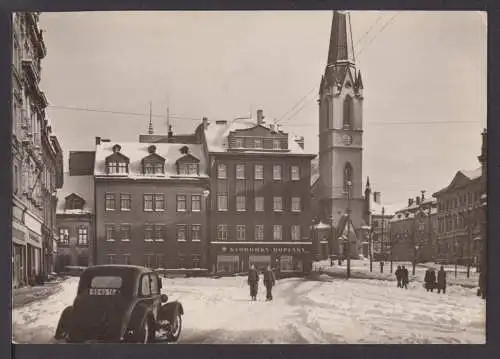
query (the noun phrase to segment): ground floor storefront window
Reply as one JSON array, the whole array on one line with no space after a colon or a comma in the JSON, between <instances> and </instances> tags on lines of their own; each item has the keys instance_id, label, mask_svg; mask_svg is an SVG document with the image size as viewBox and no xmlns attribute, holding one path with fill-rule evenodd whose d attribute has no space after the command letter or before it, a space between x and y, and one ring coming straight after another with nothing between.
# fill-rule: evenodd
<instances>
[{"instance_id":1,"label":"ground floor storefront window","mask_svg":"<svg viewBox=\"0 0 500 359\"><path fill-rule=\"evenodd\" d=\"M26 266L25 259L26 261L26 246L14 244L13 247L13 256L12 281L13 279L12 285L17 288L26 284L25 270Z\"/></svg>"},{"instance_id":2,"label":"ground floor storefront window","mask_svg":"<svg viewBox=\"0 0 500 359\"><path fill-rule=\"evenodd\" d=\"M239 256L218 255L217 258L217 272L221 272L230 273L238 272L239 268Z\"/></svg>"},{"instance_id":3,"label":"ground floor storefront window","mask_svg":"<svg viewBox=\"0 0 500 359\"><path fill-rule=\"evenodd\" d=\"M254 265L255 265L256 269L263 270L269 265L271 265L271 256L269 255L250 255L249 258L249 266Z\"/></svg>"}]
</instances>

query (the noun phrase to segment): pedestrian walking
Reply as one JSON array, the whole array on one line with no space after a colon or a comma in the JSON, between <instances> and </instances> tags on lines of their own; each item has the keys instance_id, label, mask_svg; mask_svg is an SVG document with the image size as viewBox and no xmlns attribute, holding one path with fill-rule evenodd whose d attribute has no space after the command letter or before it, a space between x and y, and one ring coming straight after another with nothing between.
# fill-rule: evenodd
<instances>
[{"instance_id":1,"label":"pedestrian walking","mask_svg":"<svg viewBox=\"0 0 500 359\"><path fill-rule=\"evenodd\" d=\"M430 268L426 270L425 277L424 276L425 287L428 293L430 291L432 292L436 285L436 276L435 272L433 268Z\"/></svg>"},{"instance_id":2,"label":"pedestrian walking","mask_svg":"<svg viewBox=\"0 0 500 359\"><path fill-rule=\"evenodd\" d=\"M409 273L405 266L402 266L402 284L401 288L409 289L408 288L407 286L409 282Z\"/></svg>"},{"instance_id":3,"label":"pedestrian walking","mask_svg":"<svg viewBox=\"0 0 500 359\"><path fill-rule=\"evenodd\" d=\"M398 266L395 272L395 274L397 281L397 287L400 288L402 287L402 270L401 266Z\"/></svg>"},{"instance_id":4,"label":"pedestrian walking","mask_svg":"<svg viewBox=\"0 0 500 359\"><path fill-rule=\"evenodd\" d=\"M251 267L248 273L248 281L247 281L250 288L250 292L251 300L255 301L258 291L259 274L256 269L254 265L251 265Z\"/></svg>"},{"instance_id":5,"label":"pedestrian walking","mask_svg":"<svg viewBox=\"0 0 500 359\"><path fill-rule=\"evenodd\" d=\"M446 292L446 273L443 266L441 266L439 272L438 270L437 279L437 286L438 294L442 291L444 295Z\"/></svg>"},{"instance_id":6,"label":"pedestrian walking","mask_svg":"<svg viewBox=\"0 0 500 359\"><path fill-rule=\"evenodd\" d=\"M274 273L271 268L269 264L263 274L263 281L266 288L266 301L270 301L273 300L272 291L272 289L276 282L276 278Z\"/></svg>"}]
</instances>

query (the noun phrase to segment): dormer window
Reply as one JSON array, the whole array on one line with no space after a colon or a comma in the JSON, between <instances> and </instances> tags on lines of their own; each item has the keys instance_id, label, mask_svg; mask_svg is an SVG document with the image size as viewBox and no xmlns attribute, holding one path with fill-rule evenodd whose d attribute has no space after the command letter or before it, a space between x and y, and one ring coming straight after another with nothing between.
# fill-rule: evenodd
<instances>
[{"instance_id":1,"label":"dormer window","mask_svg":"<svg viewBox=\"0 0 500 359\"><path fill-rule=\"evenodd\" d=\"M255 139L254 142L254 147L257 148L262 148L262 139L258 138L260 139Z\"/></svg>"},{"instance_id":2,"label":"dormer window","mask_svg":"<svg viewBox=\"0 0 500 359\"><path fill-rule=\"evenodd\" d=\"M177 168L177 174L186 176L193 175L199 175L199 159L198 159L190 154L186 154L186 155L177 160L176 164Z\"/></svg>"},{"instance_id":3,"label":"dormer window","mask_svg":"<svg viewBox=\"0 0 500 359\"><path fill-rule=\"evenodd\" d=\"M129 163L129 159L125 156L119 152L122 148L118 145L113 145L113 154L107 157L105 161L106 166L106 170L108 174L127 174L129 171L128 167Z\"/></svg>"},{"instance_id":4,"label":"dormer window","mask_svg":"<svg viewBox=\"0 0 500 359\"><path fill-rule=\"evenodd\" d=\"M68 210L82 210L85 202L84 199L79 196L75 194L71 194L65 198L65 209Z\"/></svg>"},{"instance_id":5,"label":"dormer window","mask_svg":"<svg viewBox=\"0 0 500 359\"><path fill-rule=\"evenodd\" d=\"M275 140L277 139L273 140L273 148L274 150L278 150L281 149L281 141L279 140Z\"/></svg>"},{"instance_id":6,"label":"dormer window","mask_svg":"<svg viewBox=\"0 0 500 359\"><path fill-rule=\"evenodd\" d=\"M164 158L155 153L157 147L153 145L148 148L150 155L142 159L142 173L146 175L160 174L164 174L165 160Z\"/></svg>"},{"instance_id":7,"label":"dormer window","mask_svg":"<svg viewBox=\"0 0 500 359\"><path fill-rule=\"evenodd\" d=\"M244 146L244 142L243 138L236 138L235 141L235 147L238 148L243 148Z\"/></svg>"}]
</instances>

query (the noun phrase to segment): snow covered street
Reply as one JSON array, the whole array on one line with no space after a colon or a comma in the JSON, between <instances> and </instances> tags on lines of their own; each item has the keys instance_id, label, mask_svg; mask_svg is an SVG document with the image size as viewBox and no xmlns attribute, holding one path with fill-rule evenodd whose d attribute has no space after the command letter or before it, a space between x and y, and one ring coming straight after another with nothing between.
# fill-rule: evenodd
<instances>
[{"instance_id":1,"label":"snow covered street","mask_svg":"<svg viewBox=\"0 0 500 359\"><path fill-rule=\"evenodd\" d=\"M245 276L215 279L207 278L186 278L164 279L165 288L171 300L178 300L182 302L185 312L180 343L197 344L251 344L358 343L380 343L386 344L409 343L485 343L485 302L475 295L475 290L452 285L446 295L426 292L419 283L411 283L408 290L397 289L394 283L389 281L332 279L322 275L318 280L293 278L280 280L273 291L274 301L265 302L265 289L260 285L257 302L251 302ZM63 289L47 299L13 310L13 339L19 343L51 343L60 313L74 298L78 278L71 278L63 283Z\"/></svg>"}]
</instances>

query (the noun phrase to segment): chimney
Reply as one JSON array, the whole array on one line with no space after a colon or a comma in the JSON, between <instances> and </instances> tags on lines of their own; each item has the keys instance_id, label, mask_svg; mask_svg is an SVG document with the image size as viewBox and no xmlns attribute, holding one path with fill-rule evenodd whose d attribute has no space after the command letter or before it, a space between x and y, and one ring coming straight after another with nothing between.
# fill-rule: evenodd
<instances>
[{"instance_id":1,"label":"chimney","mask_svg":"<svg viewBox=\"0 0 500 359\"><path fill-rule=\"evenodd\" d=\"M168 130L168 136L169 138L173 137L173 134L172 125L169 125Z\"/></svg>"},{"instance_id":2,"label":"chimney","mask_svg":"<svg viewBox=\"0 0 500 359\"><path fill-rule=\"evenodd\" d=\"M202 121L204 130L206 130L208 127L208 119L207 117L203 117Z\"/></svg>"},{"instance_id":3,"label":"chimney","mask_svg":"<svg viewBox=\"0 0 500 359\"><path fill-rule=\"evenodd\" d=\"M264 122L264 118L263 111L264 110L260 109L258 110L257 111L257 123L258 125L262 125Z\"/></svg>"},{"instance_id":4,"label":"chimney","mask_svg":"<svg viewBox=\"0 0 500 359\"><path fill-rule=\"evenodd\" d=\"M302 136L295 138L296 143L300 146L301 149L304 149L304 137Z\"/></svg>"},{"instance_id":5,"label":"chimney","mask_svg":"<svg viewBox=\"0 0 500 359\"><path fill-rule=\"evenodd\" d=\"M95 140L96 145L100 145L101 143L101 137L97 136L96 135Z\"/></svg>"},{"instance_id":6,"label":"chimney","mask_svg":"<svg viewBox=\"0 0 500 359\"><path fill-rule=\"evenodd\" d=\"M413 203L414 199L413 198L409 198L408 201L408 207L410 207Z\"/></svg>"},{"instance_id":7,"label":"chimney","mask_svg":"<svg viewBox=\"0 0 500 359\"><path fill-rule=\"evenodd\" d=\"M221 125L227 125L227 120L216 120L216 124Z\"/></svg>"},{"instance_id":8,"label":"chimney","mask_svg":"<svg viewBox=\"0 0 500 359\"><path fill-rule=\"evenodd\" d=\"M381 193L379 192L374 192L373 194L374 198L374 202L378 204L381 204Z\"/></svg>"},{"instance_id":9,"label":"chimney","mask_svg":"<svg viewBox=\"0 0 500 359\"><path fill-rule=\"evenodd\" d=\"M420 204L421 197L417 196L416 199L416 205L419 206Z\"/></svg>"},{"instance_id":10,"label":"chimney","mask_svg":"<svg viewBox=\"0 0 500 359\"><path fill-rule=\"evenodd\" d=\"M275 132L275 124L270 124L270 128L271 132Z\"/></svg>"}]
</instances>

